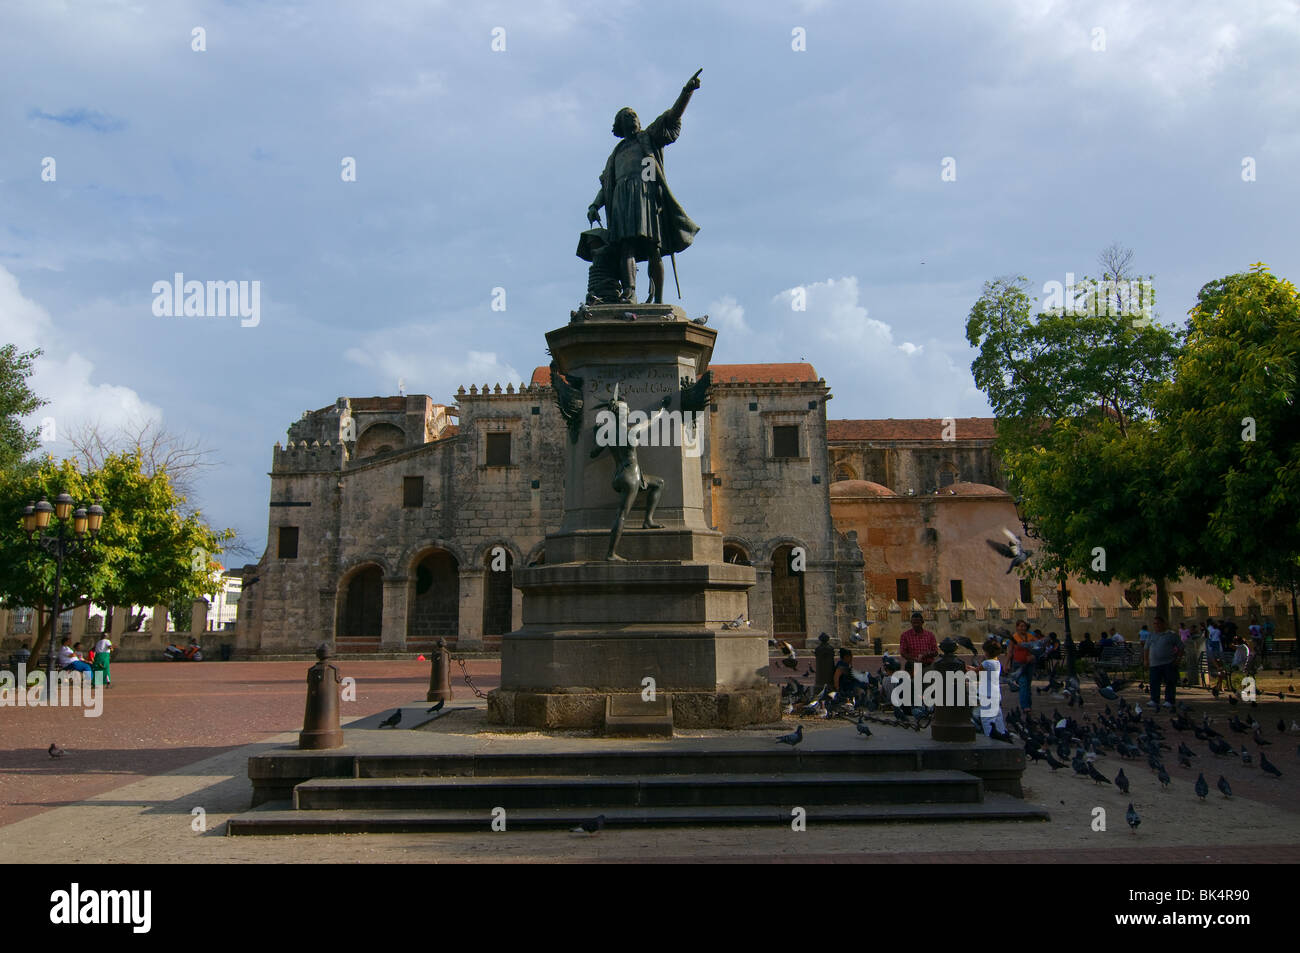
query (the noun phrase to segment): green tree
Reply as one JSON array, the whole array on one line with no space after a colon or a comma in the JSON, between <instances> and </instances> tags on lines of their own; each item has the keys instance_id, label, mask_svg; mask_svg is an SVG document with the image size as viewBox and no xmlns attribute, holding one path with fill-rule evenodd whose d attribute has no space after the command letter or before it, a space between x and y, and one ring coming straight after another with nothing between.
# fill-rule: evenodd
<instances>
[{"instance_id":1,"label":"green tree","mask_svg":"<svg viewBox=\"0 0 1300 953\"><path fill-rule=\"evenodd\" d=\"M1226 276L1204 285L1188 320L1186 345L1177 359L1174 380L1158 391L1157 406L1169 471L1177 477L1176 492L1185 499L1195 540L1190 557L1191 568L1204 575L1236 575L1290 590L1300 558L1300 409L1297 405L1297 373L1300 369L1300 295L1293 284L1270 273L1265 265L1257 262L1248 272Z\"/></svg>"},{"instance_id":2,"label":"green tree","mask_svg":"<svg viewBox=\"0 0 1300 953\"><path fill-rule=\"evenodd\" d=\"M18 466L39 444L39 432L37 428L24 427L22 420L47 403L35 395L28 386L27 379L31 375L33 362L42 352L38 349L19 353L15 344L0 346L0 472L7 472Z\"/></svg>"},{"instance_id":3,"label":"green tree","mask_svg":"<svg viewBox=\"0 0 1300 953\"><path fill-rule=\"evenodd\" d=\"M33 473L0 474L0 511L11 513L10 521L0 524L0 599L8 606L50 607L55 573L54 561L25 537L19 518L25 504L66 491L79 503L101 499L106 513L98 540L88 553L72 555L65 560L60 602L63 610L94 602L104 605L153 605L203 593L212 587L212 564L208 554L215 554L234 533L210 529L197 511L183 516L184 497L177 494L164 470L146 476L139 453L108 454L100 468L83 473L72 460L42 459ZM51 624L46 612L32 653L39 655Z\"/></svg>"},{"instance_id":4,"label":"green tree","mask_svg":"<svg viewBox=\"0 0 1300 953\"><path fill-rule=\"evenodd\" d=\"M1164 580L1180 574L1178 502L1164 490L1152 418L1152 386L1168 377L1180 342L1173 330L1120 308L1107 307L1097 285L1081 280L1082 296L1033 314L1027 279L1020 277L988 281L967 322L967 339L979 352L971 367L976 383L986 394L998 420L997 449L1020 507L1043 538L1029 545L1038 550L1037 571L1053 575L1067 572L1104 582L1153 580L1162 611L1168 613Z\"/></svg>"},{"instance_id":5,"label":"green tree","mask_svg":"<svg viewBox=\"0 0 1300 953\"><path fill-rule=\"evenodd\" d=\"M1245 273L1228 276L1205 284L1189 317L1186 346L1177 361L1175 379L1158 393L1158 405L1172 470L1179 475L1179 492L1193 501L1200 518L1198 569L1254 576L1300 557L1300 409L1296 405L1300 349L1300 296L1292 283L1275 277L1260 263Z\"/></svg>"}]
</instances>

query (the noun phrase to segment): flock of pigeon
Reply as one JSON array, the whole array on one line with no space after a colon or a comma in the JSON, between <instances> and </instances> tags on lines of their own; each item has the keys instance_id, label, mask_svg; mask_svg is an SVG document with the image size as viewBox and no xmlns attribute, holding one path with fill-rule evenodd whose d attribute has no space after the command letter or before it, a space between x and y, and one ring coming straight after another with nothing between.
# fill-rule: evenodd
<instances>
[{"instance_id":1,"label":"flock of pigeon","mask_svg":"<svg viewBox=\"0 0 1300 953\"><path fill-rule=\"evenodd\" d=\"M1034 763L1045 762L1052 772L1070 767L1076 775L1100 784L1112 785L1125 795L1129 795L1131 783L1122 766L1111 780L1094 764L1098 758L1112 753L1131 761L1139 761L1145 755L1147 767L1165 791L1174 783L1164 763L1169 751L1180 767L1191 769L1195 758L1203 766L1202 755L1179 738L1176 750L1169 742L1168 729L1183 734L1190 732L1196 740L1204 743L1212 756L1238 758L1243 765L1251 766L1256 760L1244 743L1239 750L1212 726L1212 718L1203 714L1199 722L1192 719L1189 705L1180 704L1167 730L1160 727L1150 713L1144 713L1140 703L1131 706L1122 698L1103 690L1103 697L1117 701L1114 713L1108 703L1095 721L1086 715L1081 722L1054 709L1052 717L1026 715L1018 709L1007 715L1007 726L1023 739L1025 755ZM1233 714L1226 725L1230 732L1249 736L1257 747L1258 766L1263 774L1280 780L1282 773L1263 750L1273 743L1263 736L1263 726L1248 714L1245 722ZM1211 789L1202 770L1192 788L1196 797L1205 801ZM1142 820L1130 801L1125 818L1134 833ZM1231 785L1222 773L1215 786L1225 799L1233 796ZM1285 721L1279 718L1276 727L1280 735L1288 731ZM1292 722L1290 732L1300 734L1300 722Z\"/></svg>"}]
</instances>

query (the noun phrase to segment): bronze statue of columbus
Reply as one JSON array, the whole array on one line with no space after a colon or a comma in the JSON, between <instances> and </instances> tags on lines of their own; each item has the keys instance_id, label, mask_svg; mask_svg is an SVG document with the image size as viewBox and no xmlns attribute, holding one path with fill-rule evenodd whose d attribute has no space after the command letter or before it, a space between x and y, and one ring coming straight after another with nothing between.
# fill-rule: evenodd
<instances>
[{"instance_id":1,"label":"bronze statue of columbus","mask_svg":"<svg viewBox=\"0 0 1300 953\"><path fill-rule=\"evenodd\" d=\"M588 224L600 225L599 209L607 209L609 253L617 271L620 302L635 303L636 263L647 260L651 291L647 301L663 303L664 270L662 257L688 248L699 229L669 190L663 170L663 148L680 137L682 115L694 91L701 86L697 69L671 107L643 130L636 113L628 106L617 111L612 131L620 140L609 157L600 178L601 187L588 210Z\"/></svg>"}]
</instances>

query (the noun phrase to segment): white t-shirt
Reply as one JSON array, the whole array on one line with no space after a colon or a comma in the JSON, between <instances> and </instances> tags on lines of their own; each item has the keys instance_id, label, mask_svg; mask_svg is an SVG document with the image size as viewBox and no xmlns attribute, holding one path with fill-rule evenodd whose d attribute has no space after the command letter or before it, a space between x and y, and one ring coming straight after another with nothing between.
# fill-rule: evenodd
<instances>
[{"instance_id":1,"label":"white t-shirt","mask_svg":"<svg viewBox=\"0 0 1300 953\"><path fill-rule=\"evenodd\" d=\"M60 647L58 654L59 666L64 669L73 662L77 660L75 653L71 647L66 645Z\"/></svg>"},{"instance_id":2,"label":"white t-shirt","mask_svg":"<svg viewBox=\"0 0 1300 953\"><path fill-rule=\"evenodd\" d=\"M106 637L99 640L94 647L95 654L104 653L111 653L112 649L112 642Z\"/></svg>"},{"instance_id":3,"label":"white t-shirt","mask_svg":"<svg viewBox=\"0 0 1300 953\"><path fill-rule=\"evenodd\" d=\"M980 665L982 672L979 678L979 693L981 708L989 710L995 714L1000 705L1000 693L1001 687L1000 680L1001 664L996 658L986 658Z\"/></svg>"}]
</instances>

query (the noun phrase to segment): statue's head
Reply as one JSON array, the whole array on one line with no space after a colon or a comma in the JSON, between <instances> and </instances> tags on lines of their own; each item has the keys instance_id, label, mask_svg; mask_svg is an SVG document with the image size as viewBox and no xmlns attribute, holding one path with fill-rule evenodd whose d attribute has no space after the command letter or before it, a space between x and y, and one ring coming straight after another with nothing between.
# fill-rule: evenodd
<instances>
[{"instance_id":1,"label":"statue's head","mask_svg":"<svg viewBox=\"0 0 1300 953\"><path fill-rule=\"evenodd\" d=\"M639 119L635 111L630 107L624 107L616 113L612 129L613 134L621 138L625 138L640 131Z\"/></svg>"}]
</instances>

